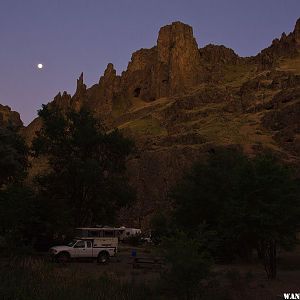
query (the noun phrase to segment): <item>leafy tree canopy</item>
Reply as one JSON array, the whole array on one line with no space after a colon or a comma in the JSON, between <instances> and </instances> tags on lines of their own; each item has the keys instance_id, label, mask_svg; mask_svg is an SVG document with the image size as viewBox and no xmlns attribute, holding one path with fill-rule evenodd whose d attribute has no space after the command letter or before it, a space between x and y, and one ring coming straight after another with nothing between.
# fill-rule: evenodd
<instances>
[{"instance_id":1,"label":"leafy tree canopy","mask_svg":"<svg viewBox=\"0 0 300 300\"><path fill-rule=\"evenodd\" d=\"M43 121L43 127L33 142L33 154L38 157L43 156L47 157L49 164L49 170L47 174L40 175L37 179L41 189L41 196L45 202L45 219L51 224L62 230L66 227L113 223L116 212L119 208L128 204L134 198L134 194L128 183L124 174L126 169L125 165L127 156L132 152L134 146L132 141L126 138L117 130L113 130L107 133L99 120L95 118L89 111L83 108L79 111L71 110L63 112L55 108L44 105L39 114Z\"/></svg>"},{"instance_id":2,"label":"leafy tree canopy","mask_svg":"<svg viewBox=\"0 0 300 300\"><path fill-rule=\"evenodd\" d=\"M32 191L28 188L21 185L10 185L4 190L0 190L0 235L3 235L10 246L29 244L38 231L41 221L39 217L39 205L37 199Z\"/></svg>"},{"instance_id":3,"label":"leafy tree canopy","mask_svg":"<svg viewBox=\"0 0 300 300\"><path fill-rule=\"evenodd\" d=\"M12 183L19 182L24 178L28 164L27 156L28 154L28 149L22 137L18 133L16 129L12 127L8 127L6 128L0 127L0 188L4 185Z\"/></svg>"},{"instance_id":4,"label":"leafy tree canopy","mask_svg":"<svg viewBox=\"0 0 300 300\"><path fill-rule=\"evenodd\" d=\"M273 248L279 245L286 248L295 244L295 235L299 228L300 197L299 182L294 178L292 170L281 163L271 154L263 154L253 159L249 158L239 151L229 149L210 154L207 163L197 163L189 174L185 177L183 181L174 191L172 196L177 206L174 218L176 225L193 235L197 233L199 227L205 224L205 228L215 233L219 240L220 253L228 257L235 254L245 254L251 252L253 248L262 248L264 254L272 243Z\"/></svg>"}]
</instances>

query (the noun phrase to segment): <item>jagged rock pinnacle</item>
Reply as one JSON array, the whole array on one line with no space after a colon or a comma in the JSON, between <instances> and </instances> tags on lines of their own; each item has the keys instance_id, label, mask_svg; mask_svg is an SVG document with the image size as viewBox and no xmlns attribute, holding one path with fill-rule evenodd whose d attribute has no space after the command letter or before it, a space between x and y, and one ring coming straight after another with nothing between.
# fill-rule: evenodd
<instances>
[{"instance_id":1,"label":"jagged rock pinnacle","mask_svg":"<svg viewBox=\"0 0 300 300\"><path fill-rule=\"evenodd\" d=\"M296 23L294 31L295 38L297 45L298 43L300 47L300 18L299 18Z\"/></svg>"},{"instance_id":2,"label":"jagged rock pinnacle","mask_svg":"<svg viewBox=\"0 0 300 300\"><path fill-rule=\"evenodd\" d=\"M77 78L77 84L76 91L74 95L74 99L76 100L85 94L87 88L85 84L84 85L84 81L83 72L82 72L79 78L78 80Z\"/></svg>"}]
</instances>

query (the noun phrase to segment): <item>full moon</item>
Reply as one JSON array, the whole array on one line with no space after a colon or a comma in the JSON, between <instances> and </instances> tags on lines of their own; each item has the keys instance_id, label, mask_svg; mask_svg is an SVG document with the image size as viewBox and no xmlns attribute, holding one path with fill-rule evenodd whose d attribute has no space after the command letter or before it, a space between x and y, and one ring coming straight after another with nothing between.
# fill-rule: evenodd
<instances>
[{"instance_id":1,"label":"full moon","mask_svg":"<svg viewBox=\"0 0 300 300\"><path fill-rule=\"evenodd\" d=\"M39 63L37 66L38 69L43 69L43 67L44 67L42 63Z\"/></svg>"}]
</instances>

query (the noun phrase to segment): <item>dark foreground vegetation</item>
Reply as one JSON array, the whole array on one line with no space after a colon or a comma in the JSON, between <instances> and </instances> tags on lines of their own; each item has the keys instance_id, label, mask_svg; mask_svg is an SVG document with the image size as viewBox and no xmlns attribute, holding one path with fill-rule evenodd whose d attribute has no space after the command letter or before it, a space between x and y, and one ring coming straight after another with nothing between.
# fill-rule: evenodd
<instances>
[{"instance_id":1,"label":"dark foreground vegetation","mask_svg":"<svg viewBox=\"0 0 300 300\"><path fill-rule=\"evenodd\" d=\"M240 151L228 149L211 153L206 163L197 163L192 170L174 190L172 196L174 200L175 212L171 221L175 227L186 232L190 236L202 241L202 247L218 260L229 261L234 260L237 256L246 260L251 260L254 249L264 265L268 278L276 278L277 249L291 249L297 244L296 235L300 227L300 185L291 167L286 166L270 153L264 153L252 159L249 158Z\"/></svg>"},{"instance_id":2,"label":"dark foreground vegetation","mask_svg":"<svg viewBox=\"0 0 300 300\"><path fill-rule=\"evenodd\" d=\"M94 118L90 112L84 108L79 111L69 110L63 112L49 106L45 106L38 112L43 122L42 128L33 141L29 149L15 129L4 129L0 133L0 168L1 172L0 177L0 235L4 236L9 243L18 247L25 245L47 250L50 241L54 237L68 236L75 227L97 224L113 224L119 209L128 205L134 201L135 193L128 184L125 174L125 164L126 158L133 150L134 145L132 141L124 137L117 129L107 133L101 122ZM28 171L29 161L33 159L39 159L47 162L47 168L39 171L30 184L24 182Z\"/></svg>"},{"instance_id":3,"label":"dark foreground vegetation","mask_svg":"<svg viewBox=\"0 0 300 300\"><path fill-rule=\"evenodd\" d=\"M58 269L52 264L48 263L41 259L35 259L28 257L29 258L17 259L9 264L1 268L0 278L1 282L0 295L0 299L36 300L59 299L72 299L76 300L101 299L152 299L148 288L143 285L135 285L131 283L122 283L116 279L112 279L105 275L95 276L84 274L78 271L73 271L65 267Z\"/></svg>"},{"instance_id":4,"label":"dark foreground vegetation","mask_svg":"<svg viewBox=\"0 0 300 300\"><path fill-rule=\"evenodd\" d=\"M240 299L251 300L266 300L282 298L282 293L288 291L297 291L299 286L298 280L300 271L299 251L293 255L293 261L280 261L279 267L280 279L271 281L266 279L261 268L256 264L244 264L216 265L211 271L208 277L201 280L194 288L192 294L185 289L184 282L176 288L173 279L171 282L166 269L160 272L142 269L133 269L123 257L129 253L119 254L120 262L112 262L104 266L89 262L76 262L63 265L50 263L44 258L37 256L29 256L6 259L1 258L0 277L1 282L0 289L0 299L22 300L37 299L49 300L56 299L78 299L82 300L99 299L103 300L118 299L138 300L143 299L159 300L178 299L206 300L210 299L219 300L236 300ZM142 251L139 247L138 251Z\"/></svg>"},{"instance_id":5,"label":"dark foreground vegetation","mask_svg":"<svg viewBox=\"0 0 300 300\"><path fill-rule=\"evenodd\" d=\"M0 282L0 297L5 299L90 299L228 299L226 290L218 289L214 271L216 264L225 263L260 261L265 269L268 279L276 279L277 273L278 251L290 250L298 244L296 238L300 225L300 185L293 168L287 166L270 153L264 153L251 159L237 149L218 149L211 152L205 162L198 162L170 192L171 209L162 210L153 217L150 223L154 241L159 245L156 250L167 261L159 280L147 285L141 282L121 281L101 273L95 276L80 273L72 273L68 267L59 269L42 259L30 258L24 255L34 250L46 250L54 237L70 234L74 227L113 223L120 208L131 205L136 197L126 178L126 158L134 151L134 144L117 130L106 132L104 127L86 110L62 112L45 105L39 114L43 121L43 127L29 149L15 129L11 128L0 129L0 233L4 252L12 254L1 263ZM42 170L33 180L33 185L25 181L31 158L47 159L47 170Z\"/></svg>"}]
</instances>

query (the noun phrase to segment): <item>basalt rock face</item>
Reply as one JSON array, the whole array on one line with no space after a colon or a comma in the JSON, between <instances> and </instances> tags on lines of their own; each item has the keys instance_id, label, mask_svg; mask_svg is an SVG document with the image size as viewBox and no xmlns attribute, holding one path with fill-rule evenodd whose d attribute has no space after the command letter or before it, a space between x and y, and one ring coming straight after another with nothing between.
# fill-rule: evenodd
<instances>
[{"instance_id":1,"label":"basalt rock face","mask_svg":"<svg viewBox=\"0 0 300 300\"><path fill-rule=\"evenodd\" d=\"M120 76L117 76L113 64L109 63L105 71L103 76L100 77L99 83L91 87L87 92L85 99L85 105L96 112L101 117L106 120L112 115L113 104L120 94Z\"/></svg>"},{"instance_id":2,"label":"basalt rock face","mask_svg":"<svg viewBox=\"0 0 300 300\"><path fill-rule=\"evenodd\" d=\"M157 45L150 49L140 49L133 54L126 70L119 77L116 72L112 63L108 64L107 68L98 83L87 90L83 80L83 73L77 81L77 88L75 94L72 98L71 104L75 107L79 107L84 104L93 110L108 123L113 119L112 115L113 111L122 113L132 107L136 99L142 100L146 102L151 102L164 97L173 97L187 94L195 87L199 84L207 82L218 82L220 77L223 75L221 68L224 64L235 65L245 61L232 50L223 46L209 45L199 50L191 26L179 22L175 22L170 25L161 28L158 35Z\"/></svg>"},{"instance_id":3,"label":"basalt rock face","mask_svg":"<svg viewBox=\"0 0 300 300\"><path fill-rule=\"evenodd\" d=\"M121 81L124 94L128 97L131 98L131 97L140 98L146 101L154 101L157 97L157 89L156 85L157 67L156 63L157 57L157 47L154 47L150 49L142 49L134 53L133 54L130 62L126 71L122 73Z\"/></svg>"},{"instance_id":4,"label":"basalt rock face","mask_svg":"<svg viewBox=\"0 0 300 300\"><path fill-rule=\"evenodd\" d=\"M296 23L295 28L293 32L294 37L296 42L296 44L298 47L299 50L300 48L300 18L299 18Z\"/></svg>"},{"instance_id":5,"label":"basalt rock face","mask_svg":"<svg viewBox=\"0 0 300 300\"><path fill-rule=\"evenodd\" d=\"M142 49L134 53L128 67L127 71L122 74L122 85L128 89L128 94L142 99L147 101L151 101L163 97L181 94L186 92L192 87L201 81L201 73L200 56L197 43L193 36L193 32L191 27L180 22L176 22L160 29L156 46L150 49Z\"/></svg>"},{"instance_id":6,"label":"basalt rock face","mask_svg":"<svg viewBox=\"0 0 300 300\"><path fill-rule=\"evenodd\" d=\"M72 98L70 94L68 94L65 90L62 95L60 92L54 97L54 98L50 105L54 106L64 111L70 107L71 101Z\"/></svg>"},{"instance_id":7,"label":"basalt rock face","mask_svg":"<svg viewBox=\"0 0 300 300\"><path fill-rule=\"evenodd\" d=\"M197 43L193 35L193 31L191 27L180 22L176 22L164 27L160 30L157 45L157 53L158 59L157 66L158 70L157 75L158 81L157 86L162 92L158 91L157 94L158 97L168 96L185 93L192 87L199 83L201 80L201 71L200 56ZM163 87L164 83L168 85L169 93L165 94Z\"/></svg>"},{"instance_id":8,"label":"basalt rock face","mask_svg":"<svg viewBox=\"0 0 300 300\"><path fill-rule=\"evenodd\" d=\"M242 59L231 49L226 47L221 45L221 46L210 44L199 50L200 55L202 60L203 60L207 63L214 64L237 64Z\"/></svg>"},{"instance_id":9,"label":"basalt rock face","mask_svg":"<svg viewBox=\"0 0 300 300\"><path fill-rule=\"evenodd\" d=\"M5 127L10 126L18 128L21 128L23 125L22 121L21 121L19 113L16 112L11 110L12 109L8 106L4 106L0 104L0 127Z\"/></svg>"},{"instance_id":10,"label":"basalt rock face","mask_svg":"<svg viewBox=\"0 0 300 300\"><path fill-rule=\"evenodd\" d=\"M271 102L270 111L263 116L262 122L263 126L273 132L274 139L280 144L282 148L286 150L290 153L296 156L300 156L300 75L298 78L298 83L294 88L284 89L278 93L273 97Z\"/></svg>"},{"instance_id":11,"label":"basalt rock face","mask_svg":"<svg viewBox=\"0 0 300 300\"><path fill-rule=\"evenodd\" d=\"M219 147L240 147L249 155L255 155L265 149L271 150L283 159L292 164L300 164L300 91L300 19L291 33L273 41L272 45L254 57L244 58L240 57L232 50L223 46L209 45L199 49L191 27L177 21L160 29L156 46L149 49L140 49L133 54L127 68L121 75L117 75L114 66L110 62L98 83L88 89L84 83L83 73L78 80L76 92L72 97L65 92L57 95L49 105L54 105L65 111L69 106L77 109L83 106L90 108L105 124L108 129L117 127L127 136L135 140L137 150L128 160L128 174L132 186L136 189L138 201L135 207L130 211L123 212L123 224L143 218L169 204L165 201L170 190L197 159L205 159L208 153L218 151ZM38 117L23 131L29 143L42 122Z\"/></svg>"},{"instance_id":12,"label":"basalt rock face","mask_svg":"<svg viewBox=\"0 0 300 300\"><path fill-rule=\"evenodd\" d=\"M197 84L201 81L201 71L200 56L197 43L193 36L193 32L191 27L180 22L175 22L160 29L156 46L150 49L141 49L133 54L126 71L122 73L121 81L121 85L128 97L138 97L143 100L148 101L153 101L159 98L177 95L186 93L189 89Z\"/></svg>"},{"instance_id":13,"label":"basalt rock face","mask_svg":"<svg viewBox=\"0 0 300 300\"><path fill-rule=\"evenodd\" d=\"M280 39L274 39L271 46L261 51L261 53L256 57L259 63L260 69L264 70L276 67L279 58L285 57L289 57L289 58L297 56L300 49L300 18L296 23L294 31L287 35L283 32Z\"/></svg>"},{"instance_id":14,"label":"basalt rock face","mask_svg":"<svg viewBox=\"0 0 300 300\"><path fill-rule=\"evenodd\" d=\"M201 55L191 27L180 22L175 22L160 29L156 46L150 49L140 49L133 54L126 70L119 77L116 73L113 64L109 63L103 75L97 84L88 89L84 83L84 77L82 73L77 81L76 92L71 99L59 95L54 99L58 103L63 102L63 105L69 101L71 106L77 108L85 105L92 109L100 117L109 123L112 119L112 113L115 107L122 112L131 107L133 102L137 98L146 102L150 102L163 97L170 97L186 94L192 88L203 81L204 76L201 64Z\"/></svg>"}]
</instances>

